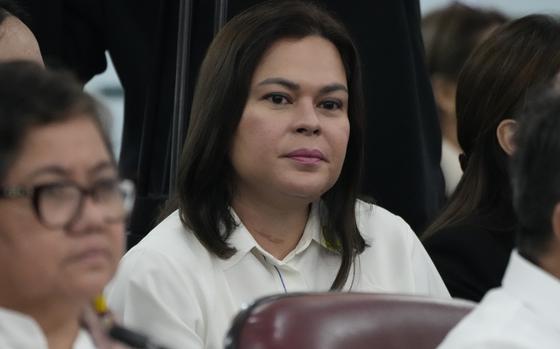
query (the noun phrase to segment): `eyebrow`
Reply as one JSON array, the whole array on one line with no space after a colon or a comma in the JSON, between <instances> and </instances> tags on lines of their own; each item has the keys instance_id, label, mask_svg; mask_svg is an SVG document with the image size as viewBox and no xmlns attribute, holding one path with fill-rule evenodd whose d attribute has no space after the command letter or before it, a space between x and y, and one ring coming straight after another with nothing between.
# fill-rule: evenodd
<instances>
[{"instance_id":1,"label":"eyebrow","mask_svg":"<svg viewBox=\"0 0 560 349\"><path fill-rule=\"evenodd\" d=\"M26 177L27 180L31 180L42 175L52 175L65 176L67 175L67 171L63 168L59 166L53 165L49 166L48 166L37 169L39 170L34 171Z\"/></svg>"},{"instance_id":2,"label":"eyebrow","mask_svg":"<svg viewBox=\"0 0 560 349\"><path fill-rule=\"evenodd\" d=\"M297 91L301 89L300 85L292 81L282 78L268 78L256 84L259 86L272 84L275 84L283 86L292 91ZM333 83L325 86L320 89L318 93L322 95L337 91L343 91L348 93L348 89L345 85L338 83Z\"/></svg>"},{"instance_id":3,"label":"eyebrow","mask_svg":"<svg viewBox=\"0 0 560 349\"><path fill-rule=\"evenodd\" d=\"M103 171L108 169L117 171L117 170L115 167L113 162L109 161L103 161L98 164L87 172L91 175L96 174Z\"/></svg>"},{"instance_id":4,"label":"eyebrow","mask_svg":"<svg viewBox=\"0 0 560 349\"><path fill-rule=\"evenodd\" d=\"M64 176L62 177L68 176L68 171L62 167L55 165L43 167L33 172L28 176L27 175L27 180L31 180L39 176L44 175L51 175ZM96 165L92 168L88 170L88 175L94 175L104 170L108 169L112 169L115 167L111 161L102 161Z\"/></svg>"}]
</instances>

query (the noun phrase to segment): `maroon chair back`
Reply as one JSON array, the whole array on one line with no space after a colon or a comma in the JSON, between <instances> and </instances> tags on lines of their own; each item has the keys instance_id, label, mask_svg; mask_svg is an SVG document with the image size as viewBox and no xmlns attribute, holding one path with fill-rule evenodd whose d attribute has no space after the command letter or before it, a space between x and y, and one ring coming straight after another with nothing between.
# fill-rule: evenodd
<instances>
[{"instance_id":1,"label":"maroon chair back","mask_svg":"<svg viewBox=\"0 0 560 349\"><path fill-rule=\"evenodd\" d=\"M237 315L226 338L226 349L369 349L373 348L394 349L433 349L441 342L450 329L473 308L474 303L460 300L440 300L423 297L388 294L342 293L313 293L309 294L295 294L267 297L259 300Z\"/></svg>"}]
</instances>

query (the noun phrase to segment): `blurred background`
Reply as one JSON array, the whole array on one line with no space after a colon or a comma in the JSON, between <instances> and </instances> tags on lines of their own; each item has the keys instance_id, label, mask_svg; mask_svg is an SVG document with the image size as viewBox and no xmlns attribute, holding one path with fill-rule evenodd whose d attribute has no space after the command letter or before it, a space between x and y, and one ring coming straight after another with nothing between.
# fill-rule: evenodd
<instances>
[{"instance_id":1,"label":"blurred background","mask_svg":"<svg viewBox=\"0 0 560 349\"><path fill-rule=\"evenodd\" d=\"M115 154L118 156L120 149L120 140L122 131L123 111L123 99L124 95L123 90L109 56L107 70L102 74L96 76L86 84L85 89L91 93L104 103L104 104L110 111L113 117L111 136L113 142ZM560 15L560 1L556 0L465 0L460 2L472 6L496 9L512 18L519 17L533 13L543 13L555 15ZM420 0L421 12L424 15L436 9L458 1L446 0Z\"/></svg>"}]
</instances>

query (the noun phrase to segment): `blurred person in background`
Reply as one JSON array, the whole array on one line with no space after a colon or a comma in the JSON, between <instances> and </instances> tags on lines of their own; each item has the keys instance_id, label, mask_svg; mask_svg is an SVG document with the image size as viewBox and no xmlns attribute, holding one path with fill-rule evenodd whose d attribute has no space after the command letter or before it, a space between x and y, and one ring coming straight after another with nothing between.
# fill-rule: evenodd
<instances>
[{"instance_id":1,"label":"blurred person in background","mask_svg":"<svg viewBox=\"0 0 560 349\"><path fill-rule=\"evenodd\" d=\"M466 60L476 46L498 26L506 22L507 18L499 12L471 7L460 3L452 3L452 4L429 13L422 19L422 33L426 54L426 63L431 77L432 87L438 111L442 135L442 147L441 166L445 182L446 196L450 197L457 185L462 175L459 160L461 150L457 137L457 123L455 107L455 98L459 74Z\"/></svg>"},{"instance_id":2,"label":"blurred person in background","mask_svg":"<svg viewBox=\"0 0 560 349\"><path fill-rule=\"evenodd\" d=\"M14 1L6 0L0 0L0 61L6 61L18 59L33 61L43 66L43 62L39 45L34 35L31 31L20 18L24 18L26 16Z\"/></svg>"},{"instance_id":3,"label":"blurred person in background","mask_svg":"<svg viewBox=\"0 0 560 349\"><path fill-rule=\"evenodd\" d=\"M513 204L518 220L516 235L516 249L512 252L501 287L490 291L476 308L452 330L439 348L444 349L532 349L557 349L560 344L560 322L558 318L560 311L560 107L559 87L557 81L555 86L551 86L546 90L537 89L530 99L529 107L518 117L518 126L514 140L515 149L510 166L513 192Z\"/></svg>"},{"instance_id":4,"label":"blurred person in background","mask_svg":"<svg viewBox=\"0 0 560 349\"><path fill-rule=\"evenodd\" d=\"M131 207L132 183L120 180L109 143L101 124L99 107L91 97L83 92L80 85L67 75L47 71L42 66L29 62L0 63L0 347L8 349L32 348L37 349L69 349L116 348L106 334L91 305L92 299L100 294L115 272L124 247L124 226L127 213Z\"/></svg>"},{"instance_id":5,"label":"blurred person in background","mask_svg":"<svg viewBox=\"0 0 560 349\"><path fill-rule=\"evenodd\" d=\"M500 285L514 243L514 233L517 226L517 220L513 211L510 181L507 164L514 148L511 141L516 129L515 118L525 105L528 89L551 79L560 69L560 23L552 17L543 15L532 15L515 20L495 30L476 48L463 67L458 80L456 103L458 141L464 153L459 157L464 174L444 210L426 232L424 244L446 284L452 296L477 301L490 289Z\"/></svg>"}]
</instances>

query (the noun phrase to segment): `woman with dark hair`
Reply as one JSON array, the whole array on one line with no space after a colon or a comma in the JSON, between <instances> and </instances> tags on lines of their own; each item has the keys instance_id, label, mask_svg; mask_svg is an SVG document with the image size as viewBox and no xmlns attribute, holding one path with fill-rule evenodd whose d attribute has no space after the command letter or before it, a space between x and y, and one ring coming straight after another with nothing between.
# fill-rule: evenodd
<instances>
[{"instance_id":1,"label":"woman with dark hair","mask_svg":"<svg viewBox=\"0 0 560 349\"><path fill-rule=\"evenodd\" d=\"M47 71L35 63L14 62L0 64L0 342L0 348L69 349L117 348L110 342L90 303L103 289L115 272L124 247L124 222L132 200L132 183L119 180L115 161L107 138L102 128L98 106L92 98L83 92L80 85L66 75Z\"/></svg>"},{"instance_id":2,"label":"woman with dark hair","mask_svg":"<svg viewBox=\"0 0 560 349\"><path fill-rule=\"evenodd\" d=\"M431 78L432 88L436 102L442 135L442 144L441 167L445 179L446 196L450 197L462 176L462 172L458 159L461 150L457 138L457 121L455 109L455 99L458 76L465 62L476 46L482 42L493 30L507 21L506 17L499 12L471 7L461 3L452 3L452 4L429 13L422 20L422 33L426 54L426 62Z\"/></svg>"},{"instance_id":3,"label":"woman with dark hair","mask_svg":"<svg viewBox=\"0 0 560 349\"><path fill-rule=\"evenodd\" d=\"M512 139L516 125L513 119L522 108L525 102L527 91L553 77L560 68L560 23L551 17L542 15L531 15L514 21L496 30L476 49L466 62L458 80L456 105L458 122L457 128L459 144L464 151L460 158L464 174L447 206L425 233L425 245L453 296L479 301L489 289L499 286L514 243L514 231L517 223L512 208L510 182L507 167L508 158L514 150Z\"/></svg>"},{"instance_id":4,"label":"woman with dark hair","mask_svg":"<svg viewBox=\"0 0 560 349\"><path fill-rule=\"evenodd\" d=\"M426 253L406 223L383 209L357 200L363 152L363 106L359 57L353 43L343 26L316 6L303 2L270 1L252 8L232 19L215 38L202 65L192 107L190 126L180 166L176 204L179 210L172 213L124 257L120 270L109 292L109 300L126 324L146 331L171 348L222 348L224 336L231 320L243 305L269 294L298 291L344 290L412 293L448 297L447 292Z\"/></svg>"}]
</instances>

